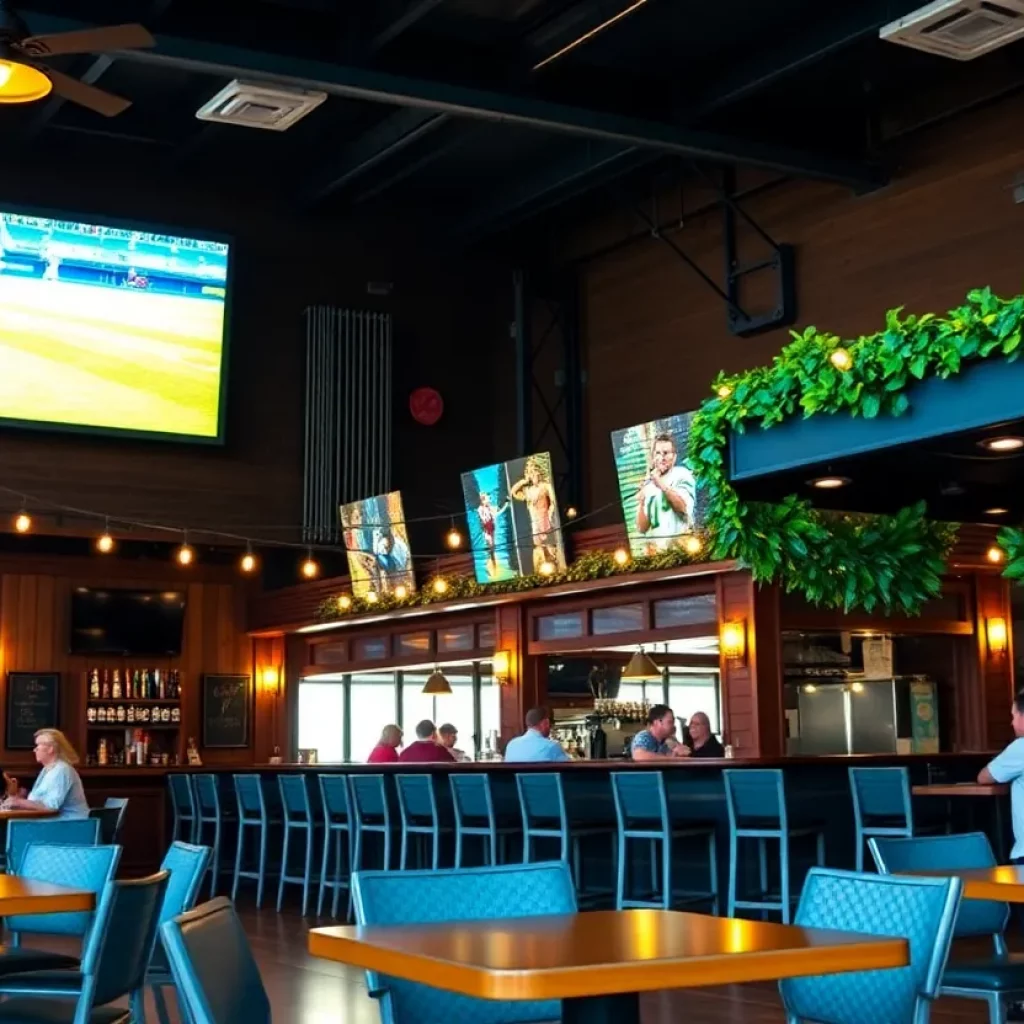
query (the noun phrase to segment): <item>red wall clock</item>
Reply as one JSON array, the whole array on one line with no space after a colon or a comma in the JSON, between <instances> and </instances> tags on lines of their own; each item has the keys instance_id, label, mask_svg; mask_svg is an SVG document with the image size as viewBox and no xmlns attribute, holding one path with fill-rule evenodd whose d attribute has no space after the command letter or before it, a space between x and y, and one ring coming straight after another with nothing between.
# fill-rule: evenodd
<instances>
[{"instance_id":1,"label":"red wall clock","mask_svg":"<svg viewBox=\"0 0 1024 1024\"><path fill-rule=\"evenodd\" d=\"M425 426L433 426L439 421L443 414L444 408L443 398L437 390L429 387L421 387L412 391L409 398L409 407L411 415L416 422Z\"/></svg>"}]
</instances>

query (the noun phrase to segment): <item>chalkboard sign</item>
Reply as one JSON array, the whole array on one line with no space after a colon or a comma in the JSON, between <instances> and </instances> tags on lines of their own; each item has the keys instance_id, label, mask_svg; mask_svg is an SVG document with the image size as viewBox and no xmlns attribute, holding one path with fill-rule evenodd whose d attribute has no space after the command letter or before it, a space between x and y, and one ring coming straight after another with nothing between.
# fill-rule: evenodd
<instances>
[{"instance_id":1,"label":"chalkboard sign","mask_svg":"<svg viewBox=\"0 0 1024 1024\"><path fill-rule=\"evenodd\" d=\"M59 728L59 694L60 674L53 672L44 673L10 672L7 677L5 746L9 750L33 750L35 743L34 735L38 730L46 728Z\"/></svg>"},{"instance_id":2,"label":"chalkboard sign","mask_svg":"<svg viewBox=\"0 0 1024 1024\"><path fill-rule=\"evenodd\" d=\"M202 722L201 745L205 748L243 748L249 746L249 725L251 694L250 677L246 675L203 675L202 680Z\"/></svg>"}]
</instances>

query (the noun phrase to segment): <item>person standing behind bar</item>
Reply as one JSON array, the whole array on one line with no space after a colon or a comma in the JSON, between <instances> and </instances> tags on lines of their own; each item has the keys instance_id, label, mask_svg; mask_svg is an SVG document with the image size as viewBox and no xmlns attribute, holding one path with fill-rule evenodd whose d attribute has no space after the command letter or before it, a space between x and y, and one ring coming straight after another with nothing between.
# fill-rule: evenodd
<instances>
[{"instance_id":1,"label":"person standing behind bar","mask_svg":"<svg viewBox=\"0 0 1024 1024\"><path fill-rule=\"evenodd\" d=\"M514 738L507 744L504 757L505 762L553 762L570 761L571 759L559 743L550 738L551 724L549 710L544 707L537 707L528 711L525 717L526 731L523 735Z\"/></svg>"},{"instance_id":2,"label":"person standing behind bar","mask_svg":"<svg viewBox=\"0 0 1024 1024\"><path fill-rule=\"evenodd\" d=\"M702 758L725 758L725 750L721 743L712 733L708 716L703 712L698 711L693 714L688 723L688 736L683 740L689 748L693 757Z\"/></svg>"},{"instance_id":3,"label":"person standing behind bar","mask_svg":"<svg viewBox=\"0 0 1024 1024\"><path fill-rule=\"evenodd\" d=\"M667 705L657 704L650 708L647 719L648 727L634 737L631 747L632 760L640 762L663 759L671 759L690 756L691 751L683 742L671 747L667 742L675 731L676 725L674 713Z\"/></svg>"},{"instance_id":4,"label":"person standing behind bar","mask_svg":"<svg viewBox=\"0 0 1024 1024\"><path fill-rule=\"evenodd\" d=\"M398 748L401 744L403 736L402 730L396 725L388 724L382 731L381 738L371 751L367 763L395 763L399 762Z\"/></svg>"}]
</instances>

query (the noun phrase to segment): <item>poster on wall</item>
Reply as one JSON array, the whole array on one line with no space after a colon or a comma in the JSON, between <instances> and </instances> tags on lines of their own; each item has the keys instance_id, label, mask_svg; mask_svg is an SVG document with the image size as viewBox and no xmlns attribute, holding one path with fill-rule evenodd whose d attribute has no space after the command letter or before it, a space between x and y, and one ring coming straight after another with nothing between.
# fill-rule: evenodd
<instances>
[{"instance_id":1,"label":"poster on wall","mask_svg":"<svg viewBox=\"0 0 1024 1024\"><path fill-rule=\"evenodd\" d=\"M481 584L540 573L542 564L549 563L557 570L565 569L565 554L557 501L554 488L550 453L538 453L464 473L461 477L476 578Z\"/></svg>"},{"instance_id":2,"label":"poster on wall","mask_svg":"<svg viewBox=\"0 0 1024 1024\"><path fill-rule=\"evenodd\" d=\"M685 413L651 421L612 432L611 438L622 505L632 554L636 556L652 555L679 544L687 534L700 527L703 502L694 475L685 459L693 413Z\"/></svg>"},{"instance_id":3,"label":"poster on wall","mask_svg":"<svg viewBox=\"0 0 1024 1024\"><path fill-rule=\"evenodd\" d=\"M411 594L416 587L411 552L400 492L396 491L341 506L340 512L353 592L357 596L364 596L372 590L380 595L393 593L396 587L403 584Z\"/></svg>"}]
</instances>

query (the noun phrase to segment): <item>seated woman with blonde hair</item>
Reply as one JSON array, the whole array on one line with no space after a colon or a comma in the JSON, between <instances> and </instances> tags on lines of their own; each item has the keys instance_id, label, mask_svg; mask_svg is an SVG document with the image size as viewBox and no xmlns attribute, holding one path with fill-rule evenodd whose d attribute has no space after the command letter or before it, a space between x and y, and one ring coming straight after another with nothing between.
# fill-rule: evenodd
<instances>
[{"instance_id":1,"label":"seated woman with blonde hair","mask_svg":"<svg viewBox=\"0 0 1024 1024\"><path fill-rule=\"evenodd\" d=\"M78 754L62 732L56 729L44 729L36 732L34 753L41 769L33 787L27 797L19 795L8 796L1 805L6 809L56 811L59 819L83 819L89 817L89 810L80 776L73 766L79 762Z\"/></svg>"}]
</instances>

